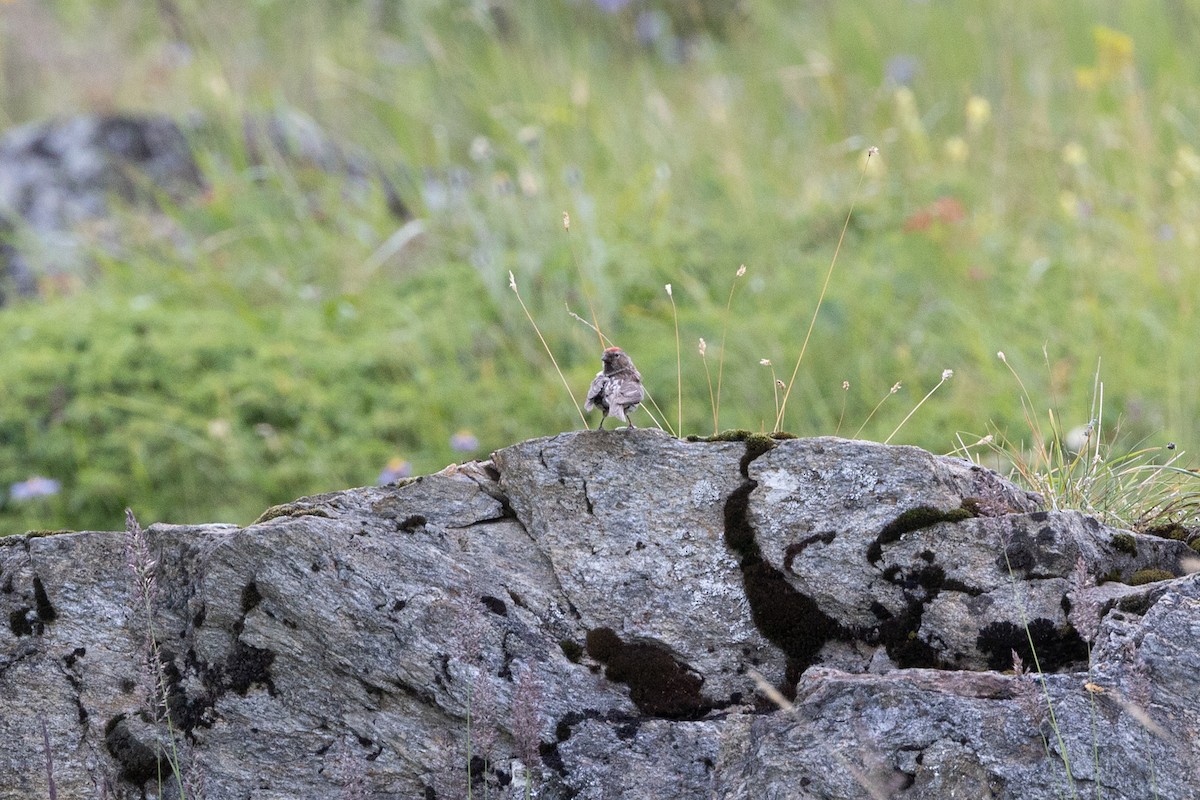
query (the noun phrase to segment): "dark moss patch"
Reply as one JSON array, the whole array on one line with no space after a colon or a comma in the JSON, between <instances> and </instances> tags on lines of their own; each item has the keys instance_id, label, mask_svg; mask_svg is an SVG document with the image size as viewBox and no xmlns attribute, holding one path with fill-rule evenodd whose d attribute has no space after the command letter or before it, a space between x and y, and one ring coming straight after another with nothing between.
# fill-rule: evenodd
<instances>
[{"instance_id":1,"label":"dark moss patch","mask_svg":"<svg viewBox=\"0 0 1200 800\"><path fill-rule=\"evenodd\" d=\"M776 446L778 442L769 436L760 434L751 434L745 438L746 450L738 465L742 476L748 478L748 468L750 463Z\"/></svg>"},{"instance_id":2,"label":"dark moss patch","mask_svg":"<svg viewBox=\"0 0 1200 800\"><path fill-rule=\"evenodd\" d=\"M33 582L33 586L35 606L38 617L41 622L48 624L54 621L57 617L57 613L54 607L50 601L40 577L34 575Z\"/></svg>"},{"instance_id":3,"label":"dark moss patch","mask_svg":"<svg viewBox=\"0 0 1200 800\"><path fill-rule=\"evenodd\" d=\"M120 779L136 786L140 786L163 775L170 775L170 766L164 753L160 753L135 737L128 727L124 714L111 718L105 727L105 747L118 765Z\"/></svg>"},{"instance_id":4,"label":"dark moss patch","mask_svg":"<svg viewBox=\"0 0 1200 800\"><path fill-rule=\"evenodd\" d=\"M792 565L795 559L809 546L816 543L830 544L836 537L836 532L832 531L828 531L820 534L815 534L805 538L799 542L789 545L785 551L784 567L786 571L792 572Z\"/></svg>"},{"instance_id":5,"label":"dark moss patch","mask_svg":"<svg viewBox=\"0 0 1200 800\"><path fill-rule=\"evenodd\" d=\"M264 686L272 697L276 692L270 672L275 656L273 652L237 641L226 659L222 672L225 686L240 695L245 696L250 688L256 684Z\"/></svg>"},{"instance_id":6,"label":"dark moss patch","mask_svg":"<svg viewBox=\"0 0 1200 800\"><path fill-rule=\"evenodd\" d=\"M1011 512L1009 505L1004 501L983 497L965 497L961 504L961 508L973 517L998 517Z\"/></svg>"},{"instance_id":7,"label":"dark moss patch","mask_svg":"<svg viewBox=\"0 0 1200 800\"><path fill-rule=\"evenodd\" d=\"M848 637L848 632L822 611L814 600L796 590L782 573L764 560L759 559L742 565L744 590L751 609L752 619L759 631L788 657L788 689L804 670L816 662L820 649L831 639Z\"/></svg>"},{"instance_id":8,"label":"dark moss patch","mask_svg":"<svg viewBox=\"0 0 1200 800\"><path fill-rule=\"evenodd\" d=\"M905 602L903 609L895 614L879 603L874 603L871 610L879 621L877 625L861 632L859 636L869 643L883 645L892 661L902 668L943 668L947 666L939 657L933 647L919 637L925 608L942 590L961 591L977 597L981 592L952 579L946 579L944 568L923 557L924 564L915 569L905 570L893 564L883 572L884 579L902 589Z\"/></svg>"},{"instance_id":9,"label":"dark moss patch","mask_svg":"<svg viewBox=\"0 0 1200 800\"><path fill-rule=\"evenodd\" d=\"M1043 672L1059 672L1076 667L1086 662L1088 654L1087 645L1075 630L1069 626L1064 629L1057 628L1050 619L1038 618L1029 623L1028 636L1026 630L1010 622L995 622L981 630L976 641L977 650L987 655L989 669L1000 671L1012 668L1012 653L1014 649L1026 664L1033 665L1034 649ZM1029 647L1031 639L1033 643L1033 650Z\"/></svg>"},{"instance_id":10,"label":"dark moss patch","mask_svg":"<svg viewBox=\"0 0 1200 800\"><path fill-rule=\"evenodd\" d=\"M424 528L427 523L427 518L422 515L416 514L408 516L398 524L398 530L407 533L413 533Z\"/></svg>"},{"instance_id":11,"label":"dark moss patch","mask_svg":"<svg viewBox=\"0 0 1200 800\"><path fill-rule=\"evenodd\" d=\"M620 648L622 644L616 633L611 628L603 627L587 631L586 637L586 646L588 654L597 660L606 661L614 655Z\"/></svg>"},{"instance_id":12,"label":"dark moss patch","mask_svg":"<svg viewBox=\"0 0 1200 800\"><path fill-rule=\"evenodd\" d=\"M562 639L559 643L561 649L565 657L573 663L579 663L583 653L583 647L573 640L567 639Z\"/></svg>"},{"instance_id":13,"label":"dark moss patch","mask_svg":"<svg viewBox=\"0 0 1200 800\"><path fill-rule=\"evenodd\" d=\"M555 742L543 742L538 746L543 765L562 776L567 776L567 770L558 749L560 744L568 740L572 734L572 728L585 720L602 720L614 725L627 734L631 729L634 733L642 720L612 711L604 715L590 708L583 711L569 711L556 722L554 732ZM579 795L582 790L563 786L562 800L569 800Z\"/></svg>"},{"instance_id":14,"label":"dark moss patch","mask_svg":"<svg viewBox=\"0 0 1200 800\"><path fill-rule=\"evenodd\" d=\"M741 460L739 466L743 477L748 477L748 464L764 453L774 448L779 440L795 438L792 434L778 433L768 434L752 432L744 429L730 429L710 437L687 436L687 441L694 442L744 442L746 446L746 451Z\"/></svg>"},{"instance_id":15,"label":"dark moss patch","mask_svg":"<svg viewBox=\"0 0 1200 800\"><path fill-rule=\"evenodd\" d=\"M821 648L832 638L846 638L847 632L819 608L815 601L797 591L787 580L784 574L768 563L763 557L748 518L749 497L758 484L748 478L742 485L731 493L724 507L724 532L726 545L739 555L744 591L751 610L752 620L760 632L787 656L788 662L784 686L780 687L785 695L794 696L794 686L803 670L815 662ZM747 477L749 461L743 460L742 475ZM748 442L747 457L752 452Z\"/></svg>"},{"instance_id":16,"label":"dark moss patch","mask_svg":"<svg viewBox=\"0 0 1200 800\"><path fill-rule=\"evenodd\" d=\"M938 668L943 666L932 647L918 637L918 631L921 625L924 607L922 603L910 600L899 614L894 614L877 602L872 604L871 610L878 620L878 624L859 634L862 639L871 644L882 645L894 663L901 668Z\"/></svg>"},{"instance_id":17,"label":"dark moss patch","mask_svg":"<svg viewBox=\"0 0 1200 800\"><path fill-rule=\"evenodd\" d=\"M263 598L258 589L256 582L252 582L243 587L241 595L240 608L243 615L247 614L259 605Z\"/></svg>"},{"instance_id":18,"label":"dark moss patch","mask_svg":"<svg viewBox=\"0 0 1200 800\"><path fill-rule=\"evenodd\" d=\"M1033 572L1039 563L1039 555L1042 548L1041 542L1046 541L1045 535L1048 531L1052 542L1052 530L1046 526L1035 537L1027 530L1018 527L1012 534L1003 550L996 558L995 562L998 569L1006 573L1015 573L1019 571L1029 574Z\"/></svg>"},{"instance_id":19,"label":"dark moss patch","mask_svg":"<svg viewBox=\"0 0 1200 800\"><path fill-rule=\"evenodd\" d=\"M1172 579L1176 577L1172 572L1163 569L1151 568L1146 568L1134 572L1126 582L1128 585L1135 586L1143 585Z\"/></svg>"},{"instance_id":20,"label":"dark moss patch","mask_svg":"<svg viewBox=\"0 0 1200 800\"><path fill-rule=\"evenodd\" d=\"M175 661L175 653L160 648L162 660L162 671L166 687L166 709L174 726L189 735L198 726L211 724L211 719L208 713L212 707L214 698L206 692L196 699L189 699L184 686L183 676Z\"/></svg>"},{"instance_id":21,"label":"dark moss patch","mask_svg":"<svg viewBox=\"0 0 1200 800\"><path fill-rule=\"evenodd\" d=\"M505 603L498 598L491 596L485 595L480 598L483 605L492 613L501 616L507 617L507 608Z\"/></svg>"},{"instance_id":22,"label":"dark moss patch","mask_svg":"<svg viewBox=\"0 0 1200 800\"><path fill-rule=\"evenodd\" d=\"M649 641L623 642L612 629L601 628L587 632L587 647L589 655L606 664L605 674L608 679L625 684L630 688L630 698L644 715L672 719L699 719L712 709L713 703L700 692L704 678L688 665L676 659L664 645Z\"/></svg>"},{"instance_id":23,"label":"dark moss patch","mask_svg":"<svg viewBox=\"0 0 1200 800\"><path fill-rule=\"evenodd\" d=\"M1132 595L1122 598L1117 605L1118 610L1124 612L1141 616L1145 614L1153 604L1150 598L1144 594Z\"/></svg>"},{"instance_id":24,"label":"dark moss patch","mask_svg":"<svg viewBox=\"0 0 1200 800\"><path fill-rule=\"evenodd\" d=\"M1113 535L1111 541L1112 546L1117 550L1135 557L1137 556L1137 551L1136 540L1130 533L1124 532L1120 532Z\"/></svg>"},{"instance_id":25,"label":"dark moss patch","mask_svg":"<svg viewBox=\"0 0 1200 800\"><path fill-rule=\"evenodd\" d=\"M616 726L615 732L619 740L628 741L635 738L640 727L635 721Z\"/></svg>"},{"instance_id":26,"label":"dark moss patch","mask_svg":"<svg viewBox=\"0 0 1200 800\"><path fill-rule=\"evenodd\" d=\"M34 628L29 616L33 609L27 606L12 610L9 616L10 629L15 636L28 636L34 634Z\"/></svg>"},{"instance_id":27,"label":"dark moss patch","mask_svg":"<svg viewBox=\"0 0 1200 800\"><path fill-rule=\"evenodd\" d=\"M750 495L757 486L756 481L747 481L731 493L724 506L724 536L726 544L730 549L742 555L743 559L761 560L761 556L755 540L755 533L748 521L748 508Z\"/></svg>"},{"instance_id":28,"label":"dark moss patch","mask_svg":"<svg viewBox=\"0 0 1200 800\"><path fill-rule=\"evenodd\" d=\"M77 647L69 654L63 657L64 665L69 669L74 667L79 658L86 656L86 648L82 647Z\"/></svg>"},{"instance_id":29,"label":"dark moss patch","mask_svg":"<svg viewBox=\"0 0 1200 800\"><path fill-rule=\"evenodd\" d=\"M705 437L693 435L686 437L689 442L717 442L748 441L754 439L765 439L779 441L800 438L792 433L779 431L770 433L753 432L745 429L730 429L711 436Z\"/></svg>"},{"instance_id":30,"label":"dark moss patch","mask_svg":"<svg viewBox=\"0 0 1200 800\"><path fill-rule=\"evenodd\" d=\"M497 762L478 755L472 755L469 761L469 773L473 796L487 797L489 786L497 786L502 789L511 783L511 774L498 766Z\"/></svg>"},{"instance_id":31,"label":"dark moss patch","mask_svg":"<svg viewBox=\"0 0 1200 800\"><path fill-rule=\"evenodd\" d=\"M868 547L867 554L870 564L876 564L881 559L883 546L899 540L904 534L944 522L958 522L973 516L969 509L959 508L944 511L928 506L921 506L904 512L880 531L874 542Z\"/></svg>"},{"instance_id":32,"label":"dark moss patch","mask_svg":"<svg viewBox=\"0 0 1200 800\"><path fill-rule=\"evenodd\" d=\"M1180 541L1187 541L1190 534L1189 530L1181 524L1176 522L1146 529L1144 533L1166 539Z\"/></svg>"}]
</instances>

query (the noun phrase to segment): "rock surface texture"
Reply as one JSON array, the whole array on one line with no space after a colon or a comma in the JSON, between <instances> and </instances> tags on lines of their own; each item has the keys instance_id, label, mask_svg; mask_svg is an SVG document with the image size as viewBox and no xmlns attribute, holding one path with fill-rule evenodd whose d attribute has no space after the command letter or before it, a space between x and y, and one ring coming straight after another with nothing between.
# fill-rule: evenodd
<instances>
[{"instance_id":1,"label":"rock surface texture","mask_svg":"<svg viewBox=\"0 0 1200 800\"><path fill-rule=\"evenodd\" d=\"M0 799L48 796L51 775L59 798L180 797L237 798L438 798L481 797L596 798L1185 798L1200 794L1200 577L1185 574L1194 552L1181 542L1113 530L1079 514L1041 511L1039 501L978 466L913 449L834 439L680 442L652 430L571 433L517 444L492 457L404 483L311 497L271 509L252 527L153 525L142 534L91 532L0 538L0 755ZM1136 586L1124 583L1146 568L1180 576ZM1013 674L1014 651L1032 673Z\"/></svg>"}]
</instances>

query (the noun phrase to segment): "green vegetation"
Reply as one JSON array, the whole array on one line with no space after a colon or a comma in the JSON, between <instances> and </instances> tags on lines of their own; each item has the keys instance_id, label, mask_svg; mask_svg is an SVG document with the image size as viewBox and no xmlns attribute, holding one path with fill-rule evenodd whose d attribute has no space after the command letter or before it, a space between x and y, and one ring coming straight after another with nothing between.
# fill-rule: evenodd
<instances>
[{"instance_id":1,"label":"green vegetation","mask_svg":"<svg viewBox=\"0 0 1200 800\"><path fill-rule=\"evenodd\" d=\"M5 9L0 126L90 109L149 109L205 119L193 139L210 191L167 209L170 225L127 209L83 273L46 276L47 297L0 309L0 490L38 474L62 482L55 495L0 505L0 530L113 527L128 504L145 520L249 522L274 502L374 481L391 458L409 461L417 474L529 437L580 427L577 413L509 287L509 271L577 395L600 366L596 335L566 313L565 304L632 354L665 418L685 434L710 432L716 415L697 341L707 339L721 426L771 431L780 397L769 361L790 375L851 203L856 206L781 427L801 435L847 432L884 440L950 367L955 375L892 439L945 452L960 432L996 431L1031 448L1022 400L997 350L1028 377L1047 353L1045 378L1030 394L1055 399L1065 430L1088 423L1090 376L1102 355L1109 411L1130 441L1171 439L1192 450L1200 417L1200 381L1191 346L1200 336L1200 156L1194 148L1200 115L1197 11L1181 4L1147 7L1036 0L1016 14L1001 5L953 15L937 3L744 3L745 13L710 19L653 17L665 32L641 44L633 10L609 15L591 3L368 2L244 3L49 0ZM275 160L254 166L240 137L244 115L281 108L308 116L340 141L387 165L424 233L394 254L385 244L399 227L378 188L352 196L343 178ZM867 147L880 147L857 190Z\"/></svg>"},{"instance_id":2,"label":"green vegetation","mask_svg":"<svg viewBox=\"0 0 1200 800\"><path fill-rule=\"evenodd\" d=\"M1127 582L1130 585L1135 586L1173 579L1175 575L1169 571L1163 569L1149 568L1134 571Z\"/></svg>"},{"instance_id":3,"label":"green vegetation","mask_svg":"<svg viewBox=\"0 0 1200 800\"><path fill-rule=\"evenodd\" d=\"M1113 535L1111 542L1113 546L1117 550L1136 557L1137 553L1136 541L1132 535L1124 532L1121 532Z\"/></svg>"}]
</instances>

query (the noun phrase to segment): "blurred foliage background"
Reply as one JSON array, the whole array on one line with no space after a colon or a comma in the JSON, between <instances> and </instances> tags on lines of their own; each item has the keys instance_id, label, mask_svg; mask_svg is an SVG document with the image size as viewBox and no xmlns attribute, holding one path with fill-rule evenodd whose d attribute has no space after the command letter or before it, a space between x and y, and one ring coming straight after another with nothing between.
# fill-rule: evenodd
<instances>
[{"instance_id":1,"label":"blurred foliage background","mask_svg":"<svg viewBox=\"0 0 1200 800\"><path fill-rule=\"evenodd\" d=\"M526 438L583 426L508 282L510 272L579 401L600 360L596 335L566 312L595 319L635 359L666 420L689 434L712 434L713 414L698 338L714 381L723 359L719 428L772 429L775 413L774 375L790 376L848 212L855 208L783 425L793 432L886 438L948 368L956 372L892 439L945 452L990 432L1028 438L1021 389L997 351L1020 373L1039 416L1054 406L1066 428L1088 423L1099 364L1107 434L1135 443L1194 445L1200 411L1195 343L1200 339L1200 7L1183 1L1140 4L1054 0L963 6L907 0L846 3L688 0L340 0L224 2L194 0L13 0L0 4L0 127L75 113L152 112L173 116L188 132L208 190L165 208L168 225L132 207L118 213L118 233L72 271L44 270L41 295L0 309L0 530L119 527L126 504L146 520L249 523L270 503L376 481L384 467L420 475ZM245 121L266 112L307 120L385 173L415 220L397 220L379 183L348 194L345 177L247 153ZM682 410L677 405L674 300L682 338ZM52 491L16 491L38 475Z\"/></svg>"}]
</instances>

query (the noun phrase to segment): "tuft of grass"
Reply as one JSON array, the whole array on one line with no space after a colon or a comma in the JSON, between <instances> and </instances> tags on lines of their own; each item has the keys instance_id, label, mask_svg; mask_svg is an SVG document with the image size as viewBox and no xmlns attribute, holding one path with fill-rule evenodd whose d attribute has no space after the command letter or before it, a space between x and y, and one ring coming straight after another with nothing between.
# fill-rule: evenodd
<instances>
[{"instance_id":1,"label":"tuft of grass","mask_svg":"<svg viewBox=\"0 0 1200 800\"><path fill-rule=\"evenodd\" d=\"M1105 441L1104 388L1098 365L1094 375L1089 423L1070 432L1063 427L1062 416L1051 403L1044 426L1022 378L1002 351L997 356L1010 371L1019 386L1029 434L1026 439L1016 443L997 431L979 441L1012 466L1012 478L1027 488L1042 495L1053 510L1075 509L1092 515L1113 526L1141 532L1175 528L1200 516L1200 471L1181 465L1184 454L1172 441L1163 445L1122 449ZM1120 443L1119 433L1111 438Z\"/></svg>"},{"instance_id":2,"label":"tuft of grass","mask_svg":"<svg viewBox=\"0 0 1200 800\"><path fill-rule=\"evenodd\" d=\"M165 722L169 752L164 755L180 798L188 798L183 776L182 762L177 747L177 735L170 709L170 687L163 663L163 655L156 630L154 603L158 592L157 561L151 556L147 538L131 509L126 509L126 548L133 588L134 612L145 617L146 628L144 658L146 677L150 683L145 688L153 720ZM161 760L156 759L158 764L158 795L162 797L164 780L161 770Z\"/></svg>"}]
</instances>

